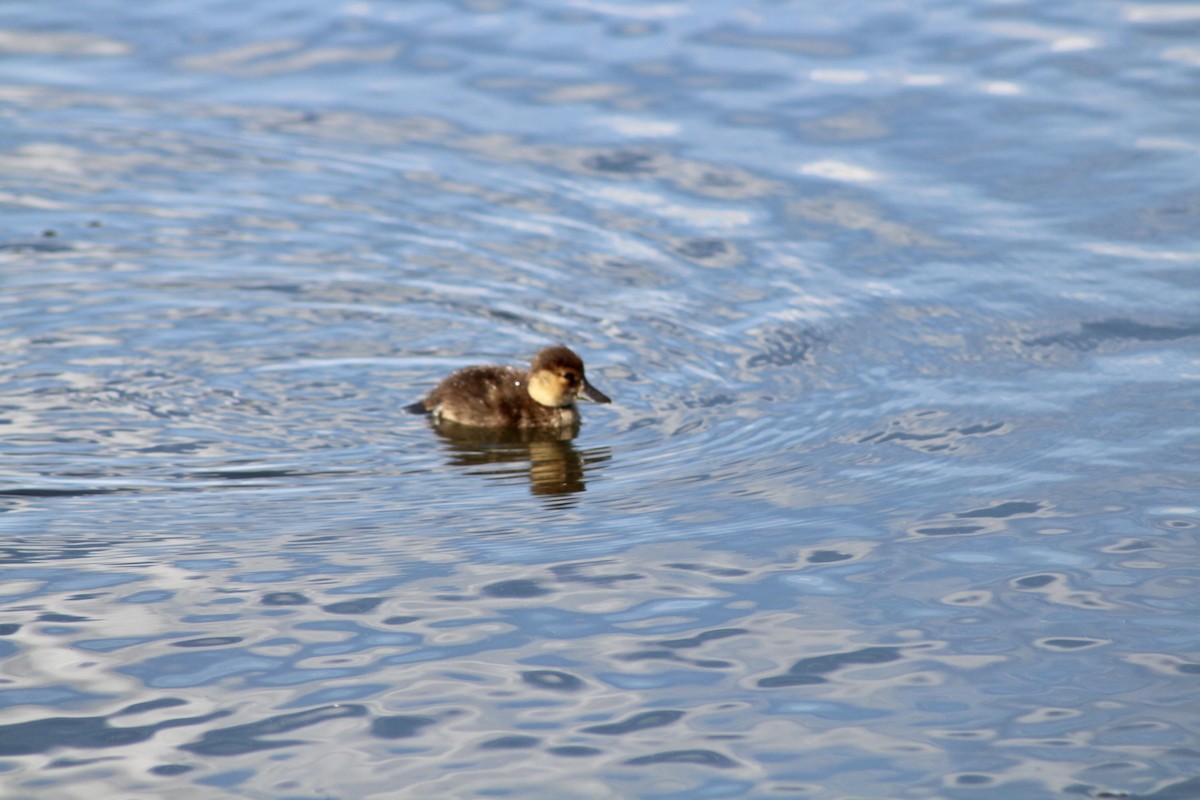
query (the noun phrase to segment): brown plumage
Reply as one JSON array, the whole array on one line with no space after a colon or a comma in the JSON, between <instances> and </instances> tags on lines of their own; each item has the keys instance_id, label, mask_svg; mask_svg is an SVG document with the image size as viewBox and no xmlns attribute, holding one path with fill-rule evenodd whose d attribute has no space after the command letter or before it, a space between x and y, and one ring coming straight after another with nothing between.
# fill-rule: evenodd
<instances>
[{"instance_id":1,"label":"brown plumage","mask_svg":"<svg viewBox=\"0 0 1200 800\"><path fill-rule=\"evenodd\" d=\"M600 403L610 403L610 399L587 382L582 359L567 347L560 345L542 349L534 358L528 371L506 366L472 366L456 371L442 381L421 401L406 407L409 412L432 414L437 421L444 420L470 426L498 428L553 429L573 428L580 422L574 401L578 398Z\"/></svg>"}]
</instances>

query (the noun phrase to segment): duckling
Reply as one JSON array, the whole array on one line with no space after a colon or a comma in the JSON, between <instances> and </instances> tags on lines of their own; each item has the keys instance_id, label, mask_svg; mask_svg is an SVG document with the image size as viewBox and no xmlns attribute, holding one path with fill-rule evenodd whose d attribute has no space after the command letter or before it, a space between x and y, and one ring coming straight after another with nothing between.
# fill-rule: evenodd
<instances>
[{"instance_id":1,"label":"duckling","mask_svg":"<svg viewBox=\"0 0 1200 800\"><path fill-rule=\"evenodd\" d=\"M438 384L423 400L405 407L411 413L430 414L437 420L479 427L553 430L574 428L580 423L575 401L579 398L598 403L610 403L611 399L587 382L582 359L566 346L558 345L543 349L533 358L529 372L513 367L491 365L466 367L453 373Z\"/></svg>"}]
</instances>

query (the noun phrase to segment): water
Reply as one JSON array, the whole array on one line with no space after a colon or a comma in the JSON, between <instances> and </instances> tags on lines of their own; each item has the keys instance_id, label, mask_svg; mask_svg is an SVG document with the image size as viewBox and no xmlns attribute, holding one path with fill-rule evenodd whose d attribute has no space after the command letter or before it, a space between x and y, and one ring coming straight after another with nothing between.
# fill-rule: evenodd
<instances>
[{"instance_id":1,"label":"water","mask_svg":"<svg viewBox=\"0 0 1200 800\"><path fill-rule=\"evenodd\" d=\"M815 2L101 3L9 3L0 26L0 304L0 674L0 781L6 798L176 797L313 798L1188 798L1200 794L1197 414L1200 344L1199 6L1193 3ZM521 361L553 341L576 348L613 406L588 406L573 442L447 439L401 409L455 367Z\"/></svg>"}]
</instances>

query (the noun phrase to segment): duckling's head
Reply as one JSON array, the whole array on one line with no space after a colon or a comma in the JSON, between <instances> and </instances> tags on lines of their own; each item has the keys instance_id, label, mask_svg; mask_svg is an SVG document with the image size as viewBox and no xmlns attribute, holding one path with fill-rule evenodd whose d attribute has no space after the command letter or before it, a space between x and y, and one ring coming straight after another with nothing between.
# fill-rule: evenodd
<instances>
[{"instance_id":1,"label":"duckling's head","mask_svg":"<svg viewBox=\"0 0 1200 800\"><path fill-rule=\"evenodd\" d=\"M579 356L565 346L559 345L541 350L533 359L530 372L528 392L532 399L543 406L554 407L568 407L578 398L600 403L610 403L610 399L586 381L583 363Z\"/></svg>"}]
</instances>

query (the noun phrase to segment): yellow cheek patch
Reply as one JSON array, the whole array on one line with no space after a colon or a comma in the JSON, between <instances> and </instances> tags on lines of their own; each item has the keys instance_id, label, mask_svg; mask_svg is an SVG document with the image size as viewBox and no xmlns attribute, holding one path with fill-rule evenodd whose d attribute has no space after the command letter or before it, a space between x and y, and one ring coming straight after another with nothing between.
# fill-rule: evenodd
<instances>
[{"instance_id":1,"label":"yellow cheek patch","mask_svg":"<svg viewBox=\"0 0 1200 800\"><path fill-rule=\"evenodd\" d=\"M550 371L539 371L531 376L528 389L529 394L535 401L544 406L553 407L568 406L573 398L568 393L566 383L562 377Z\"/></svg>"}]
</instances>

